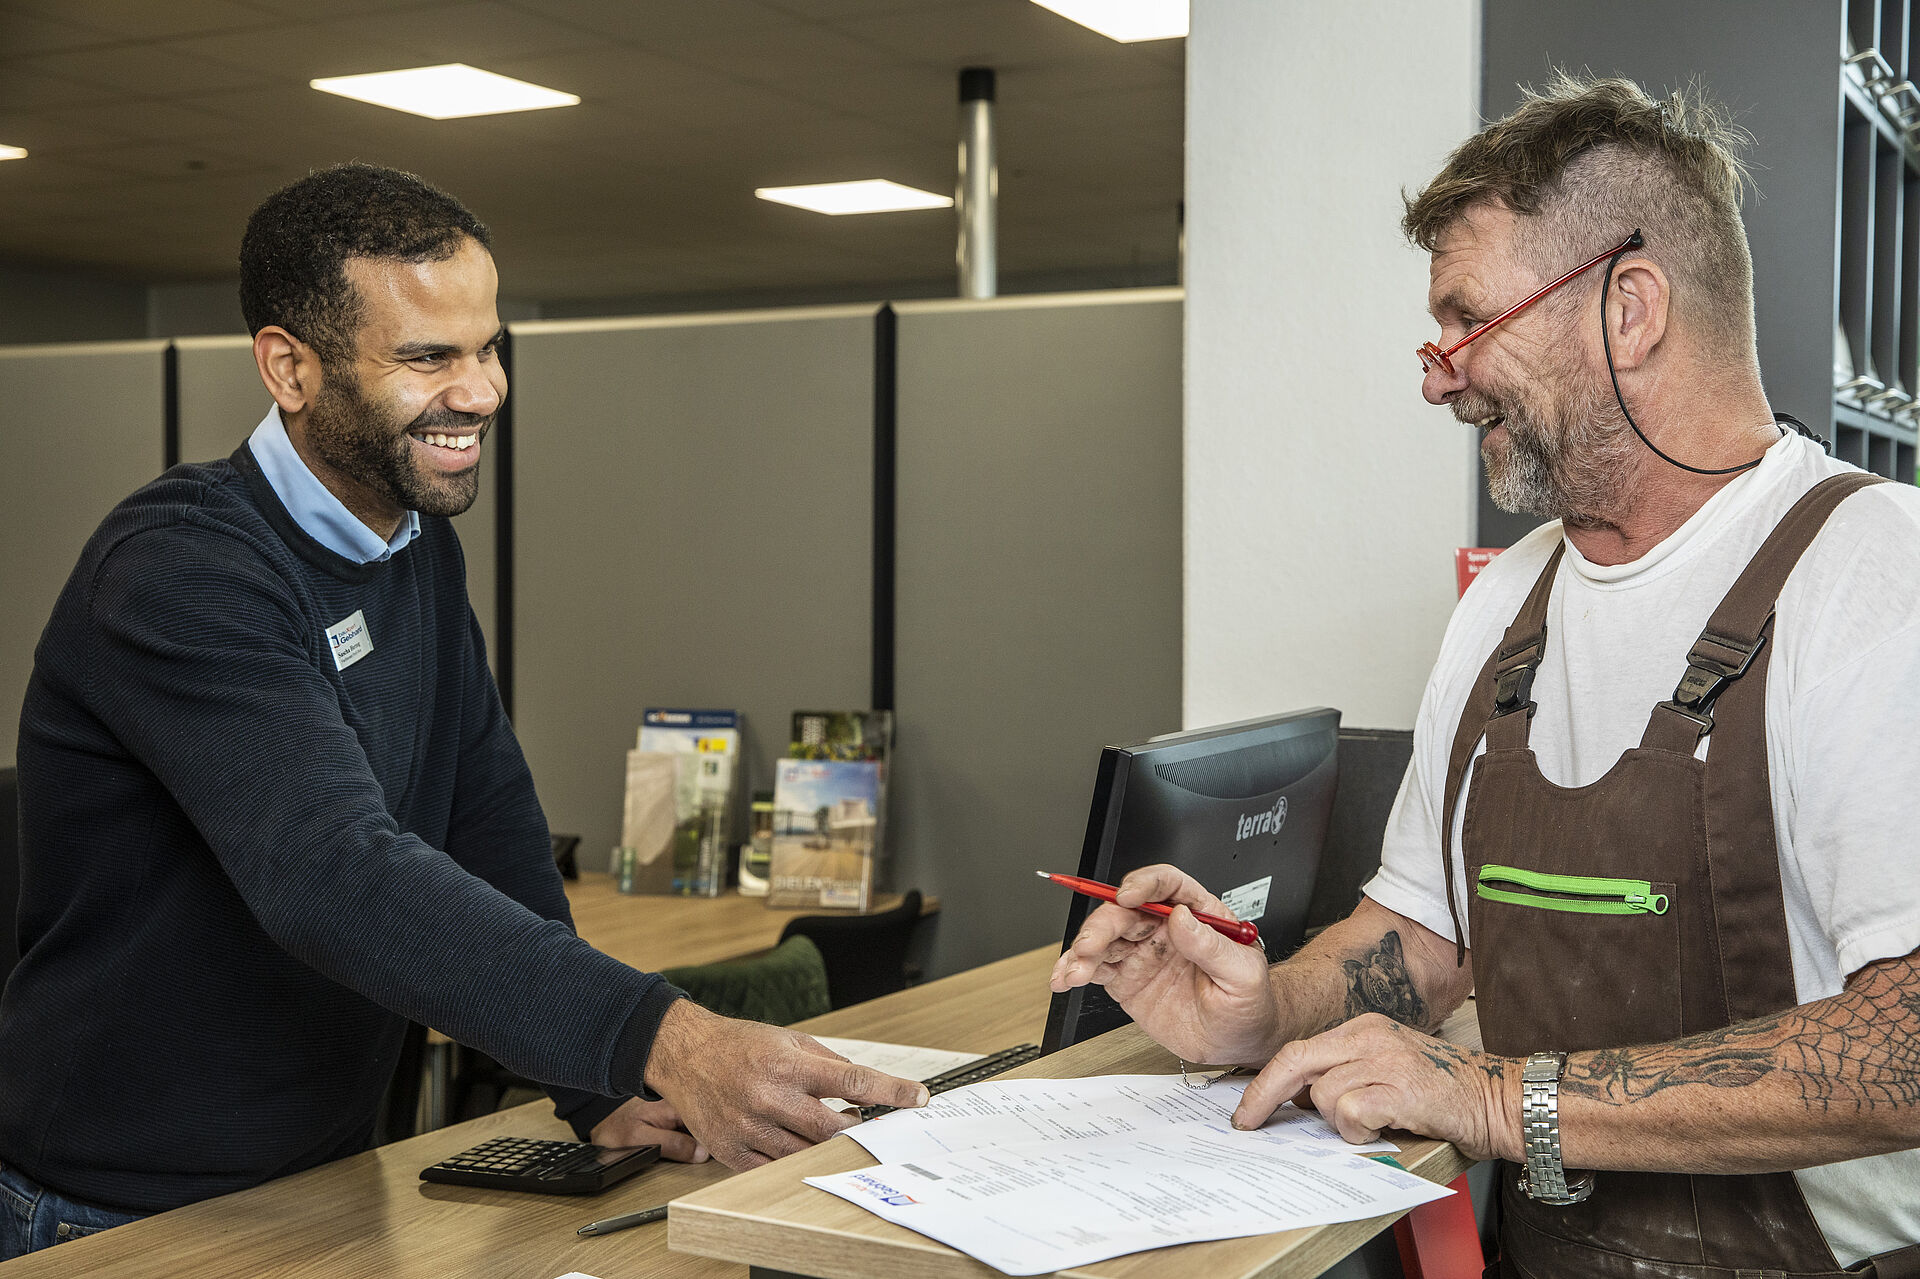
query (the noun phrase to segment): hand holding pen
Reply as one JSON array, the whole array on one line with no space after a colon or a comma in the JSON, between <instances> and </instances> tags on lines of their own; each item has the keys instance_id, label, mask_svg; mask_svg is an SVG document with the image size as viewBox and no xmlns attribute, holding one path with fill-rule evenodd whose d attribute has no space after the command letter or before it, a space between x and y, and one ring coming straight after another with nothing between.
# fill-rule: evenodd
<instances>
[{"instance_id":1,"label":"hand holding pen","mask_svg":"<svg viewBox=\"0 0 1920 1279\"><path fill-rule=\"evenodd\" d=\"M1257 926L1251 922L1234 920L1194 910L1194 918L1229 939L1250 946L1261 946L1261 941ZM1117 905L1117 887L1094 880L1036 870L1036 875L1069 888L1077 893ZM1148 902L1132 908L1161 918L1171 918L1173 906L1162 902Z\"/></svg>"},{"instance_id":2,"label":"hand holding pen","mask_svg":"<svg viewBox=\"0 0 1920 1279\"><path fill-rule=\"evenodd\" d=\"M1120 899L1089 912L1054 967L1049 986L1058 994L1091 984L1101 985L1149 1036L1188 1062L1217 1063L1264 1062L1280 1045L1281 1017L1265 951L1251 922L1226 919L1224 904L1190 876L1167 864L1133 870L1117 890L1104 885L1086 894L1104 899L1107 890Z\"/></svg>"}]
</instances>

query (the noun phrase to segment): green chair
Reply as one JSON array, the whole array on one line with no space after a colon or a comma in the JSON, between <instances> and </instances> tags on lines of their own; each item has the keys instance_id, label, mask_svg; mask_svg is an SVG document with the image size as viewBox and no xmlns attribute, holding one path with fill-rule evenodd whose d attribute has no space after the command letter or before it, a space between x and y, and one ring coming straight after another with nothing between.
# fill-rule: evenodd
<instances>
[{"instance_id":1,"label":"green chair","mask_svg":"<svg viewBox=\"0 0 1920 1279\"><path fill-rule=\"evenodd\" d=\"M661 975L700 1005L719 1014L783 1026L830 1011L827 970L820 951L810 938L797 935L787 938L771 951L745 959L664 969Z\"/></svg>"}]
</instances>

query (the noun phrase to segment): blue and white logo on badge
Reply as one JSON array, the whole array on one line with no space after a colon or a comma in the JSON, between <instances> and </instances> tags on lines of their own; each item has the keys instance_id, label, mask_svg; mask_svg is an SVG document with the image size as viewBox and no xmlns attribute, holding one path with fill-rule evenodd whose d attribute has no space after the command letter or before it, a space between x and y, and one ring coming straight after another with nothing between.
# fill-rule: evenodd
<instances>
[{"instance_id":1,"label":"blue and white logo on badge","mask_svg":"<svg viewBox=\"0 0 1920 1279\"><path fill-rule=\"evenodd\" d=\"M327 628L326 635L337 670L343 670L372 652L373 648L363 610L358 611Z\"/></svg>"}]
</instances>

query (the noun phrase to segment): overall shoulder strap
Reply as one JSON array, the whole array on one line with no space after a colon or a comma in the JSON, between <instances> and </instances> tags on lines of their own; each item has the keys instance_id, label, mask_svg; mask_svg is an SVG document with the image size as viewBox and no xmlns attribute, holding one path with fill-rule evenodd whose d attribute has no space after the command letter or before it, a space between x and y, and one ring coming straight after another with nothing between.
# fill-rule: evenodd
<instances>
[{"instance_id":1,"label":"overall shoulder strap","mask_svg":"<svg viewBox=\"0 0 1920 1279\"><path fill-rule=\"evenodd\" d=\"M1700 740L1713 730L1713 704L1732 682L1745 674L1769 635L1777 598L1791 572L1838 505L1855 491L1885 481L1884 477L1856 472L1829 477L1803 495L1772 531L1712 614L1688 656L1688 665L1672 699L1655 707L1641 746L1693 754Z\"/></svg>"},{"instance_id":2,"label":"overall shoulder strap","mask_svg":"<svg viewBox=\"0 0 1920 1279\"><path fill-rule=\"evenodd\" d=\"M1534 674L1544 651L1547 606L1565 548L1564 538L1555 548L1521 608L1472 685L1451 748L1439 820L1442 829L1443 879L1456 939L1456 964L1464 965L1466 952L1453 875L1452 818L1469 766L1482 736L1491 734L1493 720L1518 714L1508 721L1520 732L1519 747L1525 746L1525 729L1535 707L1529 698Z\"/></svg>"}]
</instances>

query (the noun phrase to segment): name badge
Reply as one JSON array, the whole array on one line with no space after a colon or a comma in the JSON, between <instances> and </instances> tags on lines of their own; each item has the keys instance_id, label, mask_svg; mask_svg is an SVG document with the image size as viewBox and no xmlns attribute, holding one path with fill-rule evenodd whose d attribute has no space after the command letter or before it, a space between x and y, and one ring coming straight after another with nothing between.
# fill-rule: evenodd
<instances>
[{"instance_id":1,"label":"name badge","mask_svg":"<svg viewBox=\"0 0 1920 1279\"><path fill-rule=\"evenodd\" d=\"M371 653L373 648L363 610L358 611L327 628L326 635L337 670L343 670Z\"/></svg>"}]
</instances>

